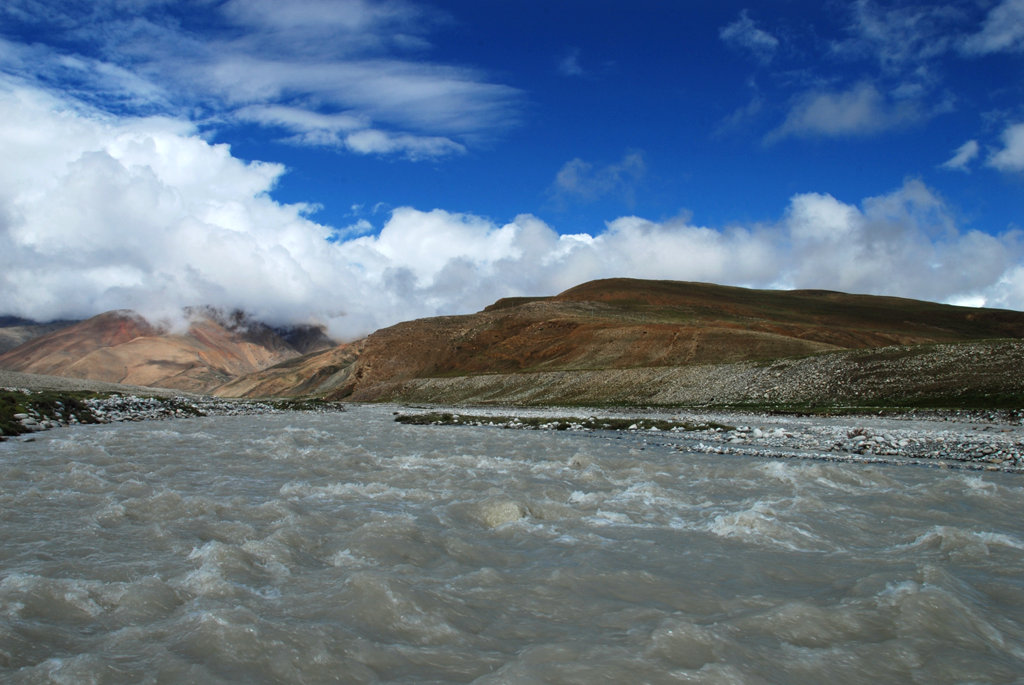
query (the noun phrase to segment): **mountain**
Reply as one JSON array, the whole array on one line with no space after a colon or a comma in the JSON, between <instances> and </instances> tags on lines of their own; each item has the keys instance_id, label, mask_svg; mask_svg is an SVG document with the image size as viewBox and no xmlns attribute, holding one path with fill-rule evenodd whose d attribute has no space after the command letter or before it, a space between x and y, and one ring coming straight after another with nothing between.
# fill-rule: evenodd
<instances>
[{"instance_id":1,"label":"mountain","mask_svg":"<svg viewBox=\"0 0 1024 685\"><path fill-rule=\"evenodd\" d=\"M46 334L75 323L74 321L56 321L41 323L27 319L11 316L0 316L0 354L16 347L32 339Z\"/></svg>"},{"instance_id":2,"label":"mountain","mask_svg":"<svg viewBox=\"0 0 1024 685\"><path fill-rule=\"evenodd\" d=\"M346 384L365 344L365 339L312 353L280 363L272 367L243 376L214 389L214 394L224 397L252 397L303 396L337 394L340 387Z\"/></svg>"},{"instance_id":3,"label":"mountain","mask_svg":"<svg viewBox=\"0 0 1024 685\"><path fill-rule=\"evenodd\" d=\"M206 392L238 377L299 356L305 351L333 344L318 327L305 327L283 331L300 345L291 343L282 332L250 319L241 312L226 313L210 308L186 309L187 327L179 333L166 326L151 323L136 313L125 310L108 312L40 336L0 355L0 368L29 373L81 378L143 386L172 388L195 392Z\"/></svg>"},{"instance_id":4,"label":"mountain","mask_svg":"<svg viewBox=\"0 0 1024 685\"><path fill-rule=\"evenodd\" d=\"M672 370L727 364L765 365L767 361L854 350L1024 338L1024 312L958 307L900 298L844 294L830 291L786 291L756 290L699 283L608 279L586 283L552 297L503 299L475 314L418 319L382 329L355 344L295 359L238 380L215 391L225 396L320 395L331 399L443 401L577 401L587 403L614 401L630 388L640 389ZM574 395L564 389L585 379L594 386ZM524 395L525 389L539 383L543 390ZM646 394L633 392L631 401L643 402Z\"/></svg>"}]
</instances>

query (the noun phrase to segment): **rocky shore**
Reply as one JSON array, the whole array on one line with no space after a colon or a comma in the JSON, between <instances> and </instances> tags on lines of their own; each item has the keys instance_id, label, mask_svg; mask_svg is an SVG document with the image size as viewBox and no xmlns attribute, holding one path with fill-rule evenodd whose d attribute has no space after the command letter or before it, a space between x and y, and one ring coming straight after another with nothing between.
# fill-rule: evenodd
<instances>
[{"instance_id":1,"label":"rocky shore","mask_svg":"<svg viewBox=\"0 0 1024 685\"><path fill-rule=\"evenodd\" d=\"M323 412L344 411L343 406L336 403L295 400L258 401L254 400L232 400L165 390L3 371L0 375L0 436L19 436L23 439L31 439L31 433L64 426L207 416L222 416L268 414L299 410Z\"/></svg>"},{"instance_id":2,"label":"rocky shore","mask_svg":"<svg viewBox=\"0 0 1024 685\"><path fill-rule=\"evenodd\" d=\"M797 458L839 462L903 464L947 468L1024 473L1024 416L1019 412L920 412L886 415L795 416L737 412L646 412L602 411L580 416L572 410L459 409L457 413L440 414L426 409L400 411L396 418L405 423L441 423L451 425L487 425L509 429L564 430L587 432L613 439L627 438L643 447L650 445L668 446L681 452L769 458ZM416 415L431 417L429 421L415 421Z\"/></svg>"}]
</instances>

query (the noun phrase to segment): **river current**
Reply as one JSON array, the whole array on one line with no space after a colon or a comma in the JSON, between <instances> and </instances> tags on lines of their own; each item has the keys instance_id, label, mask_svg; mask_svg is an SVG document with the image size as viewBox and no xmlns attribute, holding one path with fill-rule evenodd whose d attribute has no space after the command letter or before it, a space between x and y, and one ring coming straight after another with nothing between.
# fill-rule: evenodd
<instances>
[{"instance_id":1,"label":"river current","mask_svg":"<svg viewBox=\"0 0 1024 685\"><path fill-rule=\"evenodd\" d=\"M48 430L32 442L0 443L0 681L20 683L450 683L989 683L1018 682L1024 670L1024 476L1014 474L689 454L627 434L524 431L462 426L408 426L394 423L390 407L354 407L342 414L224 417Z\"/></svg>"}]
</instances>

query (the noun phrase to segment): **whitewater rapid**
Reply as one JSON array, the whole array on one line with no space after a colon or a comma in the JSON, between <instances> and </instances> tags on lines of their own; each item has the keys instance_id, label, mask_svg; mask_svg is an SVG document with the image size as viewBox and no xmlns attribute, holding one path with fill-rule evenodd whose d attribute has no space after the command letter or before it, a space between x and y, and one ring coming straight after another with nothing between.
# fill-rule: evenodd
<instances>
[{"instance_id":1,"label":"whitewater rapid","mask_svg":"<svg viewBox=\"0 0 1024 685\"><path fill-rule=\"evenodd\" d=\"M1014 682L1024 670L1024 475L692 453L633 434L520 431L464 426L397 425L389 407L357 406L342 414L243 416L61 428L0 445L0 675L4 682L162 683L166 682L341 683L410 682L546 683L617 682L686 683Z\"/></svg>"}]
</instances>

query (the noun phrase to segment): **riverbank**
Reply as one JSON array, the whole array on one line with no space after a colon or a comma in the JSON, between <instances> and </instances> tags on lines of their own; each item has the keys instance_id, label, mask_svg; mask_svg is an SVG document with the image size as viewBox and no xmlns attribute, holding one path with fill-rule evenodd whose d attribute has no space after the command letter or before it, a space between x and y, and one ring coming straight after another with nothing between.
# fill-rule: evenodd
<instances>
[{"instance_id":1,"label":"riverbank","mask_svg":"<svg viewBox=\"0 0 1024 685\"><path fill-rule=\"evenodd\" d=\"M296 411L336 412L345 410L340 403L296 400L231 400L164 389L130 386L94 381L0 371L0 440L17 436L24 440L32 439L31 435L45 430L76 425L208 416L260 415Z\"/></svg>"},{"instance_id":2,"label":"riverbank","mask_svg":"<svg viewBox=\"0 0 1024 685\"><path fill-rule=\"evenodd\" d=\"M1018 412L922 411L880 414L841 414L828 416L691 410L600 410L560 409L460 408L439 412L433 408L408 408L396 413L396 420L408 424L447 425L491 426L516 430L618 431L645 445L669 446L680 452L770 458L796 458L835 462L877 463L1024 473L1024 426Z\"/></svg>"},{"instance_id":3,"label":"riverbank","mask_svg":"<svg viewBox=\"0 0 1024 685\"><path fill-rule=\"evenodd\" d=\"M602 431L608 435L632 436L641 444L669 445L681 452L774 458L796 458L838 462L883 463L1024 473L1024 414L1018 410L888 410L868 414L836 412L825 417L763 411L705 410L475 407L430 407L396 407L396 417L404 422L451 425L489 425L511 429ZM210 416L275 414L290 411L343 412L341 404L295 400L232 400L157 389L0 371L0 433L27 439L41 430L79 424Z\"/></svg>"}]
</instances>

